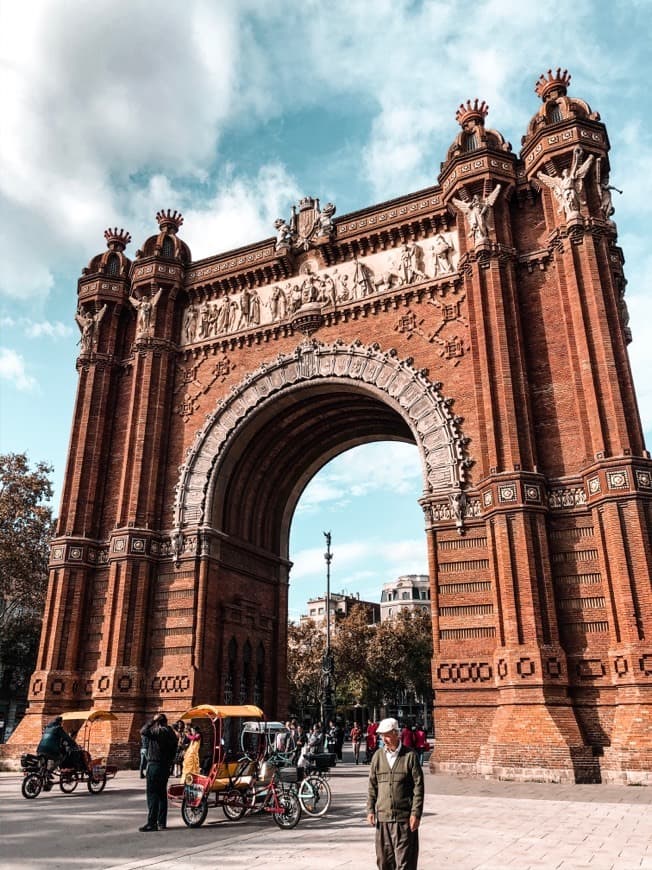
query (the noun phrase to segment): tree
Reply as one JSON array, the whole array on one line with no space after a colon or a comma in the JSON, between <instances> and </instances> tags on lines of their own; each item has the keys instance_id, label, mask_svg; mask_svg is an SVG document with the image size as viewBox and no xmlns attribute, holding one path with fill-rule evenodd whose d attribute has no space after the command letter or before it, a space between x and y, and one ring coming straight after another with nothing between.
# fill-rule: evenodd
<instances>
[{"instance_id":1,"label":"tree","mask_svg":"<svg viewBox=\"0 0 652 870\"><path fill-rule=\"evenodd\" d=\"M370 674L368 664L368 649L374 629L369 623L369 610L363 605L354 605L349 613L342 620L337 622L332 642L335 664L336 701L338 706L349 707L366 698L370 680Z\"/></svg>"},{"instance_id":2,"label":"tree","mask_svg":"<svg viewBox=\"0 0 652 870\"><path fill-rule=\"evenodd\" d=\"M47 585L47 573L49 542L53 532L52 509L43 502L53 494L49 476L53 468L44 463L38 463L31 471L26 454L0 454L0 660L6 672L11 671L15 681L21 682L34 667Z\"/></svg>"},{"instance_id":3,"label":"tree","mask_svg":"<svg viewBox=\"0 0 652 870\"><path fill-rule=\"evenodd\" d=\"M373 635L368 650L368 664L370 671L370 700L377 705L388 703L398 705L408 693L416 697L428 697L431 691L432 627L429 613L422 611L411 611L403 610L395 617L380 624Z\"/></svg>"},{"instance_id":4,"label":"tree","mask_svg":"<svg viewBox=\"0 0 652 870\"><path fill-rule=\"evenodd\" d=\"M432 655L432 634L430 613L425 611L402 611L394 618L380 624L370 625L367 609L362 605L353 608L347 616L336 621L331 644L335 662L336 706L341 709L359 705L373 709L386 705L399 707L420 700L429 705L432 691L431 663ZM321 701L321 664L325 646L325 634L322 626L307 620L299 624L290 623L288 633L288 676L292 709L301 713L307 708L318 708Z\"/></svg>"},{"instance_id":5,"label":"tree","mask_svg":"<svg viewBox=\"0 0 652 870\"><path fill-rule=\"evenodd\" d=\"M311 619L298 623L288 623L288 679L291 710L301 713L307 708L319 707L321 700L321 684L322 662L325 649L325 634Z\"/></svg>"}]
</instances>

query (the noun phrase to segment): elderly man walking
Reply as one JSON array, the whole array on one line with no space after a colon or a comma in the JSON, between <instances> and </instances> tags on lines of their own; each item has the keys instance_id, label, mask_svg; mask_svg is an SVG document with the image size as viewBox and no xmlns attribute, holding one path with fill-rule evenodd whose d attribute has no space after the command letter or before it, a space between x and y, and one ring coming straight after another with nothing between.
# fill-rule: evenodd
<instances>
[{"instance_id":1,"label":"elderly man walking","mask_svg":"<svg viewBox=\"0 0 652 870\"><path fill-rule=\"evenodd\" d=\"M376 826L376 857L379 870L416 870L418 859L418 829L423 809L424 789L423 772L416 753L401 744L398 721L392 717L381 721L377 732L383 739L383 748L374 753L369 774L367 816L369 823Z\"/></svg>"}]
</instances>

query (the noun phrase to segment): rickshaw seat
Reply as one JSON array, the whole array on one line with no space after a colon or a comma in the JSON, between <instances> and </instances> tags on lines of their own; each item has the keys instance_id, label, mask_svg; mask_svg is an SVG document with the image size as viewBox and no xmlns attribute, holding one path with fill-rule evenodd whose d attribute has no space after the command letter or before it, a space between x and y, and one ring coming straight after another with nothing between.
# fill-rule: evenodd
<instances>
[{"instance_id":1,"label":"rickshaw seat","mask_svg":"<svg viewBox=\"0 0 652 870\"><path fill-rule=\"evenodd\" d=\"M250 786L254 783L255 779L253 776L245 776L235 779L237 780L226 778L216 778L213 783L211 790L213 792L218 792L233 787L243 789Z\"/></svg>"}]
</instances>

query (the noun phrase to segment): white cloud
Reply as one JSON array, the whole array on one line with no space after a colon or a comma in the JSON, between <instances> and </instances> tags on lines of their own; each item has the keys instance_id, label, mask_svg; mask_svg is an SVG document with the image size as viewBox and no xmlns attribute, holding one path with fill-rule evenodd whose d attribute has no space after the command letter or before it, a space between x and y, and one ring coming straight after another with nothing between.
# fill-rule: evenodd
<instances>
[{"instance_id":1,"label":"white cloud","mask_svg":"<svg viewBox=\"0 0 652 870\"><path fill-rule=\"evenodd\" d=\"M428 573L425 536L419 539L385 540L369 537L364 540L338 543L333 559L333 571L337 570L337 584L351 587L354 578L370 576L369 565L381 563L383 567L383 578L376 577L376 582L382 583L394 578L397 573ZM299 550L293 557L294 564L291 573L291 582L307 578L324 576L324 550L317 548Z\"/></svg>"},{"instance_id":2,"label":"white cloud","mask_svg":"<svg viewBox=\"0 0 652 870\"><path fill-rule=\"evenodd\" d=\"M322 509L330 502L338 507L349 503L352 499L360 498L377 493L405 495L410 494L420 495L422 474L418 451L414 445L400 442L381 442L367 445L364 450L357 449L349 450L331 461L308 485L301 497L298 507L299 513L307 513Z\"/></svg>"},{"instance_id":3,"label":"white cloud","mask_svg":"<svg viewBox=\"0 0 652 870\"><path fill-rule=\"evenodd\" d=\"M426 541L424 536L418 539L383 540L371 537L363 541L340 543L336 546L331 572L331 593L359 594L363 600L379 601L383 584L395 580L398 576L406 574L428 574ZM305 600L325 594L325 574L323 550L314 548L297 551L293 556L294 564L290 574L290 618L296 618L305 611Z\"/></svg>"},{"instance_id":4,"label":"white cloud","mask_svg":"<svg viewBox=\"0 0 652 870\"><path fill-rule=\"evenodd\" d=\"M13 350L4 347L0 347L0 378L9 382L18 390L23 391L28 391L34 389L37 384L36 380L27 373L24 360L22 356Z\"/></svg>"},{"instance_id":5,"label":"white cloud","mask_svg":"<svg viewBox=\"0 0 652 870\"><path fill-rule=\"evenodd\" d=\"M369 122L368 141L362 144L360 170L379 199L435 182L438 162L457 131L453 113L461 100L479 95L492 105L490 122L517 140L537 102L527 86L544 69L562 58L575 74L611 98L628 71L623 60L615 75L599 78L595 61L603 52L592 3L580 0L565 8L503 0L413 3L408 0L380 0L372 5L333 0L326 8L314 0L282 6L253 0L196 1L154 7L144 0L130 4L128 15L120 19L110 0L35 0L6 6L0 42L3 82L3 165L0 174L0 209L11 216L0 243L0 292L16 298L47 296L60 265L79 262L79 250L94 253L105 225L128 225L136 242L153 232L150 215L160 207L184 207L188 240L197 258L270 235L272 218L285 213L298 188L287 171L274 163L247 180L236 167L205 190L200 186L214 178L224 135L312 106L344 101L363 107ZM623 135L625 157L636 155L637 136ZM333 130L333 153L340 151L347 131Z\"/></svg>"},{"instance_id":6,"label":"white cloud","mask_svg":"<svg viewBox=\"0 0 652 870\"><path fill-rule=\"evenodd\" d=\"M52 322L48 321L30 322L28 321L25 326L25 334L30 338L50 337L51 338L62 338L67 337L73 334L72 327L59 321Z\"/></svg>"}]
</instances>

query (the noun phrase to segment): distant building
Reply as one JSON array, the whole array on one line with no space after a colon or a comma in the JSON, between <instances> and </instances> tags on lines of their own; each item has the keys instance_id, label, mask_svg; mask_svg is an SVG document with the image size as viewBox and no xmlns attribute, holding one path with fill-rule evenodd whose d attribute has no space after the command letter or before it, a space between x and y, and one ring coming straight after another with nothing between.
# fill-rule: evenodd
<instances>
[{"instance_id":1,"label":"distant building","mask_svg":"<svg viewBox=\"0 0 652 870\"><path fill-rule=\"evenodd\" d=\"M384 584L381 595L380 614L381 622L394 617L402 610L422 610L430 613L430 592L428 575L402 575L395 580Z\"/></svg>"},{"instance_id":2,"label":"distant building","mask_svg":"<svg viewBox=\"0 0 652 870\"><path fill-rule=\"evenodd\" d=\"M359 594L355 595L332 593L330 597L331 624L334 625L336 619L341 619L347 616L355 606L363 606L368 614L368 624L380 623L381 617L381 608L378 603L361 600ZM322 622L326 623L326 597L323 596L307 600L307 613L301 616L300 622L304 624L309 618L318 623Z\"/></svg>"}]
</instances>

